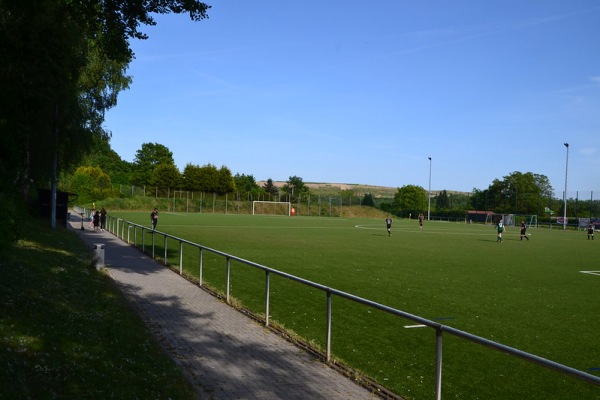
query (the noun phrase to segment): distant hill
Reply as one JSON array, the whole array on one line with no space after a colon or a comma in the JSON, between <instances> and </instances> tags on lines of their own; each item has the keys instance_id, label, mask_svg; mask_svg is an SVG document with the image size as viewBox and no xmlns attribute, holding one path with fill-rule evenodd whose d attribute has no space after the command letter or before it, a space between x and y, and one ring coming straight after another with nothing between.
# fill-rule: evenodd
<instances>
[{"instance_id":1,"label":"distant hill","mask_svg":"<svg viewBox=\"0 0 600 400\"><path fill-rule=\"evenodd\" d=\"M397 192L398 187L393 187L359 184L335 183L304 182L309 188L312 194L319 195L339 195L341 191L352 191L354 195L361 196L369 192L374 198L393 198ZM280 188L287 183L284 181L273 181L274 186ZM464 192L447 190L447 194L469 194L468 192ZM438 195L441 190L431 190L431 196L433 197ZM261 188L267 182L265 181L258 181L257 183Z\"/></svg>"},{"instance_id":2,"label":"distant hill","mask_svg":"<svg viewBox=\"0 0 600 400\"><path fill-rule=\"evenodd\" d=\"M307 187L309 188L312 194L321 195L339 195L341 191L352 191L354 195L361 196L369 192L373 197L393 198L397 191L397 187L391 187L370 185L358 184L334 183L304 182ZM274 185L279 188L285 185L286 181L273 181ZM258 181L257 183L261 188L267 182L265 181Z\"/></svg>"}]
</instances>

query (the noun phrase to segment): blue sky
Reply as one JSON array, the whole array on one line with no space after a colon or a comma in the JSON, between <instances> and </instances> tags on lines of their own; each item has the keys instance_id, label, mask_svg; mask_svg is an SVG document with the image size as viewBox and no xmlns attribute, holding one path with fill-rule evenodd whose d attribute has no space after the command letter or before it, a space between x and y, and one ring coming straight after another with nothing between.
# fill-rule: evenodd
<instances>
[{"instance_id":1,"label":"blue sky","mask_svg":"<svg viewBox=\"0 0 600 400\"><path fill-rule=\"evenodd\" d=\"M209 0L209 19L195 23L185 15L158 16L156 27L142 27L151 38L131 43L136 56L127 73L133 77L132 87L120 95L117 107L107 113L105 127L112 132L111 146L124 160L132 161L143 143L160 143L170 149L181 172L186 164L226 166L234 173L253 175L256 180L284 180L297 175L305 182L353 183L400 187L411 183L428 189L431 156L431 190L485 190L491 182L516 171L547 175L556 192L564 191L567 148L562 143L569 142L568 191L600 191L600 3L596 0L497 0L417 1L392 0L354 1Z\"/></svg>"}]
</instances>

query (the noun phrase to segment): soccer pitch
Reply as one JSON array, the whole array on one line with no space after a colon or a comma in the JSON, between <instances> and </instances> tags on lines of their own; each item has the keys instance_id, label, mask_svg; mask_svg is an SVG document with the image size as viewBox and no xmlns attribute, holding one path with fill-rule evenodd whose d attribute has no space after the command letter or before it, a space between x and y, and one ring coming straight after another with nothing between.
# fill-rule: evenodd
<instances>
[{"instance_id":1,"label":"soccer pitch","mask_svg":"<svg viewBox=\"0 0 600 400\"><path fill-rule=\"evenodd\" d=\"M157 230L428 319L528 352L594 375L600 376L600 291L600 243L587 239L585 231L564 231L560 228L529 228L530 240L520 241L519 227L509 227L501 243L497 243L495 228L489 225L427 222L421 230L416 220L395 220L389 238L383 220L306 217L281 217L211 214L175 214L162 212ZM435 330L415 327L413 322L335 296L333 300L332 351L334 357L369 376L385 387L406 398L433 398L435 379ZM444 335L443 398L486 399L524 398L531 399L600 399L600 388L573 378L449 335ZM321 348L325 348L325 293L277 276L271 280L270 319ZM229 291L241 304L259 314L264 314L265 273L234 261ZM224 259L205 254L203 264L203 282L220 291L225 291ZM187 275L198 276L198 250L184 248L184 268ZM149 226L148 213L112 212L112 216ZM175 241L168 243L168 262L178 265L179 247ZM156 254L164 255L164 245L158 240Z\"/></svg>"}]
</instances>

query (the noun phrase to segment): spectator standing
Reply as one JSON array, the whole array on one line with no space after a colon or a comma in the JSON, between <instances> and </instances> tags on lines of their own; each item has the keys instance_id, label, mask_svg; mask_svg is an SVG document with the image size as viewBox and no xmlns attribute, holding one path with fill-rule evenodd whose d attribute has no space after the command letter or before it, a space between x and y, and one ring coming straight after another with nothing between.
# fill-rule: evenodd
<instances>
[{"instance_id":1,"label":"spectator standing","mask_svg":"<svg viewBox=\"0 0 600 400\"><path fill-rule=\"evenodd\" d=\"M105 208L103 207L102 206L100 213L100 230L103 231L106 229L106 224L107 212Z\"/></svg>"}]
</instances>

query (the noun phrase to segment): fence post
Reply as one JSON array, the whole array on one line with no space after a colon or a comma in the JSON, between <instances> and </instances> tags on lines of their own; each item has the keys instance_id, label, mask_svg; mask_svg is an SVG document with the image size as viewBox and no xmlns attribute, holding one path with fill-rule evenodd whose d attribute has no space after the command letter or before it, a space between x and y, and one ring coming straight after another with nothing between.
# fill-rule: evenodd
<instances>
[{"instance_id":1,"label":"fence post","mask_svg":"<svg viewBox=\"0 0 600 400\"><path fill-rule=\"evenodd\" d=\"M332 332L331 334L332 316L332 295L331 290L327 289L327 310L326 343L326 359L328 363L331 359L331 340Z\"/></svg>"},{"instance_id":2,"label":"fence post","mask_svg":"<svg viewBox=\"0 0 600 400\"><path fill-rule=\"evenodd\" d=\"M199 286L202 286L202 281L203 263L203 249L201 246L199 249Z\"/></svg>"},{"instance_id":3,"label":"fence post","mask_svg":"<svg viewBox=\"0 0 600 400\"><path fill-rule=\"evenodd\" d=\"M436 400L442 400L442 390L441 386L442 382L442 336L443 332L440 328L436 328L436 371L435 396Z\"/></svg>"},{"instance_id":4,"label":"fence post","mask_svg":"<svg viewBox=\"0 0 600 400\"><path fill-rule=\"evenodd\" d=\"M265 326L269 327L269 320L270 300L270 275L269 270L266 270L265 283Z\"/></svg>"},{"instance_id":5,"label":"fence post","mask_svg":"<svg viewBox=\"0 0 600 400\"><path fill-rule=\"evenodd\" d=\"M180 241L179 262L179 271L180 275L182 275L183 261L183 241Z\"/></svg>"},{"instance_id":6,"label":"fence post","mask_svg":"<svg viewBox=\"0 0 600 400\"><path fill-rule=\"evenodd\" d=\"M165 234L164 241L164 265L167 266L168 264L168 257L167 242L168 238Z\"/></svg>"},{"instance_id":7,"label":"fence post","mask_svg":"<svg viewBox=\"0 0 600 400\"><path fill-rule=\"evenodd\" d=\"M231 262L230 261L230 257L226 257L226 300L227 304L230 304L229 296L230 294L230 266Z\"/></svg>"}]
</instances>

